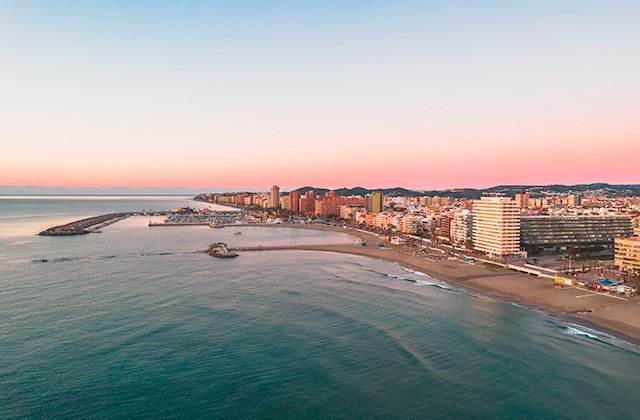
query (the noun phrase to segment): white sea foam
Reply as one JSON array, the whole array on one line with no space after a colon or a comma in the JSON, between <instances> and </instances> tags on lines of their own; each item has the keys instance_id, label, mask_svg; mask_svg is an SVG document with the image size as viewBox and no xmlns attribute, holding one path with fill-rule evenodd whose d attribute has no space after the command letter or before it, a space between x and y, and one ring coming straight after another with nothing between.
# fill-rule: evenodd
<instances>
[{"instance_id":1,"label":"white sea foam","mask_svg":"<svg viewBox=\"0 0 640 420\"><path fill-rule=\"evenodd\" d=\"M416 281L416 285L421 286L429 286L436 287L447 290L452 290L451 288L445 285L437 283L434 283L422 281Z\"/></svg>"},{"instance_id":2,"label":"white sea foam","mask_svg":"<svg viewBox=\"0 0 640 420\"><path fill-rule=\"evenodd\" d=\"M577 336L584 336L592 339L596 339L597 341L598 337L595 335L590 333L573 327L566 327L565 331L565 334Z\"/></svg>"},{"instance_id":3,"label":"white sea foam","mask_svg":"<svg viewBox=\"0 0 640 420\"><path fill-rule=\"evenodd\" d=\"M426 277L434 281L433 282L421 281L415 281L417 285L424 286L431 286L441 288L447 290L452 290L451 288L444 284L438 281L431 276L425 273L408 268L403 266L403 270L420 277Z\"/></svg>"},{"instance_id":4,"label":"white sea foam","mask_svg":"<svg viewBox=\"0 0 640 420\"><path fill-rule=\"evenodd\" d=\"M430 278L432 277L427 274L419 271L417 271L403 266L402 268L406 271L419 276L430 277Z\"/></svg>"}]
</instances>

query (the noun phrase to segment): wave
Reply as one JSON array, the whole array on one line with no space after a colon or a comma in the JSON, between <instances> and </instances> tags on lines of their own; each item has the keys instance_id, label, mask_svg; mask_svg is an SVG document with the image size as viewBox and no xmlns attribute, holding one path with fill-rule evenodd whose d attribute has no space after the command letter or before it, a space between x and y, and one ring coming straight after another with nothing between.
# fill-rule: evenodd
<instances>
[{"instance_id":1,"label":"wave","mask_svg":"<svg viewBox=\"0 0 640 420\"><path fill-rule=\"evenodd\" d=\"M590 338L590 339L599 340L599 337L595 335L577 328L571 327L570 326L564 328L564 333L568 335L579 336L584 336Z\"/></svg>"},{"instance_id":2,"label":"wave","mask_svg":"<svg viewBox=\"0 0 640 420\"><path fill-rule=\"evenodd\" d=\"M402 266L402 269L415 275L419 276L428 277L432 278L432 277L425 273L418 271Z\"/></svg>"},{"instance_id":3,"label":"wave","mask_svg":"<svg viewBox=\"0 0 640 420\"><path fill-rule=\"evenodd\" d=\"M391 278L413 283L418 286L436 287L445 290L453 291L453 289L444 284L436 282L430 282L408 278L388 273L381 272L371 269L367 270L367 271L389 278ZM420 273L424 276L428 277L432 279L433 278L423 273Z\"/></svg>"},{"instance_id":4,"label":"wave","mask_svg":"<svg viewBox=\"0 0 640 420\"><path fill-rule=\"evenodd\" d=\"M420 277L426 277L435 281L431 282L423 281L419 280L415 281L418 285L423 286L431 286L436 287L447 290L454 290L445 284L439 282L431 276L425 273L405 267L401 267L406 271Z\"/></svg>"},{"instance_id":5,"label":"wave","mask_svg":"<svg viewBox=\"0 0 640 420\"><path fill-rule=\"evenodd\" d=\"M415 283L419 286L427 286L440 288L446 290L453 290L453 289L443 284L427 282L423 281L415 281Z\"/></svg>"},{"instance_id":6,"label":"wave","mask_svg":"<svg viewBox=\"0 0 640 420\"><path fill-rule=\"evenodd\" d=\"M569 335L586 337L590 339L596 340L605 344L614 346L620 348L625 348L626 346L630 346L635 349L634 354L640 346L636 343L623 339L602 331L596 330L577 324L569 324L570 326L563 327L565 334Z\"/></svg>"}]
</instances>

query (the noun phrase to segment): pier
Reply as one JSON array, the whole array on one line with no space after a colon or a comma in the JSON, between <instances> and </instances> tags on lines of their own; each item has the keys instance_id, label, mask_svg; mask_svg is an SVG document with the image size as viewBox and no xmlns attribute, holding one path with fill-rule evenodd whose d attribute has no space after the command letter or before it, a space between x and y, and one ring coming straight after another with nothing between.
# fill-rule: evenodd
<instances>
[{"instance_id":1,"label":"pier","mask_svg":"<svg viewBox=\"0 0 640 420\"><path fill-rule=\"evenodd\" d=\"M257 246L231 247L227 247L229 251L239 252L248 251L262 251L285 250L297 250L311 249L315 246L313 245L259 245Z\"/></svg>"},{"instance_id":2,"label":"pier","mask_svg":"<svg viewBox=\"0 0 640 420\"><path fill-rule=\"evenodd\" d=\"M49 228L39 233L40 236L61 236L82 235L94 232L104 227L122 220L132 215L134 213L112 213L110 214L102 215L79 220L62 225Z\"/></svg>"},{"instance_id":3,"label":"pier","mask_svg":"<svg viewBox=\"0 0 640 420\"><path fill-rule=\"evenodd\" d=\"M71 222L66 224L52 227L40 232L39 235L44 236L61 236L82 235L97 231L101 228L117 222L131 216L167 216L165 221L161 222L149 222L149 226L208 226L215 228L246 223L246 213L241 211L219 211L199 213L168 211L160 211L144 210L139 212L113 213L96 216Z\"/></svg>"}]
</instances>

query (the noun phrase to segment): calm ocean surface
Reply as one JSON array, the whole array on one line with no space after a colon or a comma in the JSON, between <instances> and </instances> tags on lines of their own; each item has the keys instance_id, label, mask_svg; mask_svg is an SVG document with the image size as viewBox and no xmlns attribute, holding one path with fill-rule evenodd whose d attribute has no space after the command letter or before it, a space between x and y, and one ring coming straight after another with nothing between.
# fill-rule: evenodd
<instances>
[{"instance_id":1,"label":"calm ocean surface","mask_svg":"<svg viewBox=\"0 0 640 420\"><path fill-rule=\"evenodd\" d=\"M640 418L640 350L635 346L530 309L486 299L389 262L339 254L292 251L246 253L232 260L214 259L200 252L217 240L236 245L353 242L347 234L253 227L214 229L206 227L148 228L148 218L131 218L103 229L103 233L74 237L38 237L35 233L57 223L113 211L160 209L196 204L181 198L4 198L0 199L0 418L25 417L75 418L158 417L278 417L439 418L443 417L612 418Z\"/></svg>"}]
</instances>

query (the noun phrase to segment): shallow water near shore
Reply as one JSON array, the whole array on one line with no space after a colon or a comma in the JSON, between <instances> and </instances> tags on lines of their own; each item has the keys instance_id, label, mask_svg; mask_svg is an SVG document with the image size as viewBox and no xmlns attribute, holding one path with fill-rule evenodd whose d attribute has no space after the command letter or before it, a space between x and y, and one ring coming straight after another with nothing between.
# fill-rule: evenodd
<instances>
[{"instance_id":1,"label":"shallow water near shore","mask_svg":"<svg viewBox=\"0 0 640 420\"><path fill-rule=\"evenodd\" d=\"M112 211L104 200L79 199L70 205L82 210L68 210L58 201L0 202L0 246L0 417L37 416L58 417L191 416L240 417L254 416L309 417L589 417L635 418L640 386L640 351L637 347L591 329L563 321L539 311L488 299L393 263L345 254L295 251L245 253L230 261L212 258L202 252L210 242L221 241L236 245L352 242L354 237L340 233L250 227L215 229L206 227L148 228L146 218L131 218L103 229L101 234L56 238L35 236L44 222ZM119 198L117 211L141 210L149 200ZM157 205L168 208L193 204L185 200L157 198Z\"/></svg>"}]
</instances>

